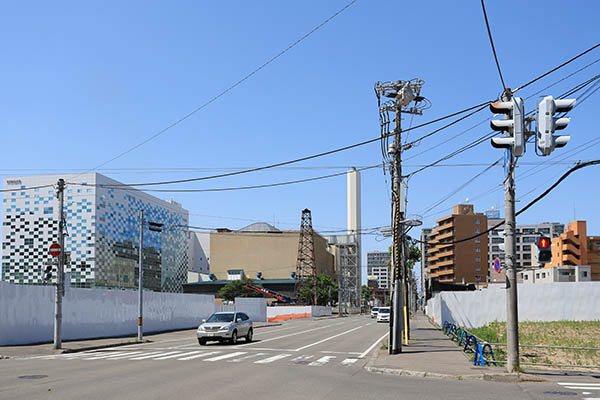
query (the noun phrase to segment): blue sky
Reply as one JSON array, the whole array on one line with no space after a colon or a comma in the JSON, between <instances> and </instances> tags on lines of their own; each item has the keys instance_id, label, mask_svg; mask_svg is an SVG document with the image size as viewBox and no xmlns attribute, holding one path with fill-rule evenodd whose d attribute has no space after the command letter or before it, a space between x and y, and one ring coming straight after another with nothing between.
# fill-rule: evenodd
<instances>
[{"instance_id":1,"label":"blue sky","mask_svg":"<svg viewBox=\"0 0 600 400\"><path fill-rule=\"evenodd\" d=\"M94 168L160 131L239 80L344 6L347 1L117 2L72 2L3 3L0 7L0 130L2 139L0 169L1 176L80 171ZM420 78L426 82L422 93L433 105L412 121L415 125L499 96L502 89L492 54L479 2L405 2L360 0L267 67L198 113L148 143L101 168L99 172L126 183L186 178L285 161L377 137L379 133L377 105L373 90L375 81ZM506 85L515 88L599 42L600 2L578 1L567 6L559 1L488 1L486 7ZM346 180L344 176L299 185L234 192L156 195L180 201L190 212L193 226L240 228L254 221L267 221L283 229L298 229L302 208L312 209L314 227L322 232L346 227ZM597 141L598 131L593 119L599 98L595 94L571 112L572 120L565 132L573 137L568 145L545 158L537 157L531 144L517 171L517 210L545 189L574 161L598 158L600 147ZM573 174L552 193L518 219L518 223L569 222L575 218L588 220L588 234L600 235L598 167L589 167ZM410 179L408 213L422 211L503 155L487 142L444 163L477 165L431 167ZM341 172L351 166L369 166L382 162L378 142L285 168L180 186L176 188L215 188L271 183ZM404 154L406 173L435 160L489 132L487 120L492 114L487 109L426 140ZM503 175L502 166L496 166L435 209L423 222L429 227L453 205L470 198L478 211L503 206L503 190L489 191L499 186ZM362 173L363 228L389 225L389 178L379 167ZM522 91L523 98L600 58L598 49ZM542 93L556 96L600 72L598 62ZM362 252L387 249L390 240L366 234ZM434 149L418 154L479 123L483 124ZM409 139L428 133L440 124L409 132ZM534 108L536 96L526 101L526 110ZM402 126L412 124L407 116ZM549 159L564 161L553 165Z\"/></svg>"}]
</instances>

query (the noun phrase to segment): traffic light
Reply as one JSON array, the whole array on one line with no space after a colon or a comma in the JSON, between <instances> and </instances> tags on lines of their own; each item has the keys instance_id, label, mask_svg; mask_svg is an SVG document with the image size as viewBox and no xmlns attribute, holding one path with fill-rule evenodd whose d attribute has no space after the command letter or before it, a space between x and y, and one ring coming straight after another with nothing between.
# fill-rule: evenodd
<instances>
[{"instance_id":1,"label":"traffic light","mask_svg":"<svg viewBox=\"0 0 600 400\"><path fill-rule=\"evenodd\" d=\"M537 146L542 155L546 156L550 155L555 148L565 146L570 139L570 136L562 136L554 135L554 131L564 129L570 121L570 117L565 117L555 118L553 114L557 113L566 112L572 109L576 102L576 99L555 99L551 96L545 96L539 103L538 107L537 124Z\"/></svg>"},{"instance_id":2,"label":"traffic light","mask_svg":"<svg viewBox=\"0 0 600 400\"><path fill-rule=\"evenodd\" d=\"M43 280L46 281L50 281L52 278L52 269L53 269L52 265L47 265L44 271L43 276Z\"/></svg>"},{"instance_id":3,"label":"traffic light","mask_svg":"<svg viewBox=\"0 0 600 400\"><path fill-rule=\"evenodd\" d=\"M490 125L493 130L509 132L509 136L498 138L492 138L491 141L492 146L498 148L511 148L514 156L519 157L525 153L525 146L526 140L524 122L524 104L522 98L518 97L513 97L510 101L504 102L496 102L490 104L490 110L496 114L507 114L510 118L499 120L491 120Z\"/></svg>"},{"instance_id":4,"label":"traffic light","mask_svg":"<svg viewBox=\"0 0 600 400\"><path fill-rule=\"evenodd\" d=\"M538 263L543 264L551 262L552 258L551 247L551 241L549 237L542 236L537 239L537 259Z\"/></svg>"}]
</instances>

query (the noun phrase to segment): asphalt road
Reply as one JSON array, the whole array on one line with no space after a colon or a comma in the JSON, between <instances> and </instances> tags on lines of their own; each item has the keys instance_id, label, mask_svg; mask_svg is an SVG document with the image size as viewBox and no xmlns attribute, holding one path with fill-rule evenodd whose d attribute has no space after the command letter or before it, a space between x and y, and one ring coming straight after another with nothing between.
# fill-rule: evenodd
<instances>
[{"instance_id":1,"label":"asphalt road","mask_svg":"<svg viewBox=\"0 0 600 400\"><path fill-rule=\"evenodd\" d=\"M214 343L204 346L199 345L192 331L179 332L160 336L151 343L123 346L79 353L44 356L30 355L0 360L0 399L163 399L167 398L186 399L328 399L534 399L562 398L582 399L581 390L571 390L554 382L542 383L505 383L480 381L401 377L367 373L364 369L376 350L376 344L388 329L386 324L379 324L367 317L359 316L340 319L310 319L289 321L280 326L255 330L254 341L233 346ZM596 390L590 385L591 398L600 397L600 384Z\"/></svg>"}]
</instances>

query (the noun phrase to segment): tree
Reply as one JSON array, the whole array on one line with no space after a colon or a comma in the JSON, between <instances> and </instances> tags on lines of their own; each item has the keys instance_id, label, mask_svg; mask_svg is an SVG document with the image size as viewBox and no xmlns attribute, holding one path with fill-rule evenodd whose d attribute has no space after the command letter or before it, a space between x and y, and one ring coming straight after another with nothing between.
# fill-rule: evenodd
<instances>
[{"instance_id":1,"label":"tree","mask_svg":"<svg viewBox=\"0 0 600 400\"><path fill-rule=\"evenodd\" d=\"M368 286L364 285L362 285L361 288L361 298L364 304L369 304L370 301L373 300L373 295L371 290Z\"/></svg>"},{"instance_id":2,"label":"tree","mask_svg":"<svg viewBox=\"0 0 600 400\"><path fill-rule=\"evenodd\" d=\"M410 239L407 244L408 244L408 248L406 254L405 253L406 267L409 274L410 274L413 268L416 263L421 261L421 252L417 241ZM393 256L393 246L389 246L389 253L392 260ZM392 277L391 270L391 260L388 263L388 268L389 276Z\"/></svg>"},{"instance_id":3,"label":"tree","mask_svg":"<svg viewBox=\"0 0 600 400\"><path fill-rule=\"evenodd\" d=\"M317 281L318 305L325 305L337 303L338 293L338 285L330 276L324 273L317 276ZM298 300L301 303L312 303L313 295L313 282L311 277L299 287Z\"/></svg>"},{"instance_id":4,"label":"tree","mask_svg":"<svg viewBox=\"0 0 600 400\"><path fill-rule=\"evenodd\" d=\"M243 280L235 280L227 284L218 291L217 297L221 298L225 300L232 301L237 297L262 297L262 294L251 290L245 287L246 283L252 283L254 282L250 279L247 278Z\"/></svg>"}]
</instances>

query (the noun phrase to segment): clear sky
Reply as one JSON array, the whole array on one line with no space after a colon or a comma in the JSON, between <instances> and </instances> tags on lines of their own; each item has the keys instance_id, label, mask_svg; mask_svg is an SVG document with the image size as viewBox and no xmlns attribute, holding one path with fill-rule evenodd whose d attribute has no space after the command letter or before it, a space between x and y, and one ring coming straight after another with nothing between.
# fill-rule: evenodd
<instances>
[{"instance_id":1,"label":"clear sky","mask_svg":"<svg viewBox=\"0 0 600 400\"><path fill-rule=\"evenodd\" d=\"M172 124L264 63L346 5L349 1L237 1L221 2L195 1L62 2L4 2L0 7L0 133L0 176L83 171L95 168ZM420 78L426 82L422 93L433 105L420 116L404 118L403 127L415 125L497 97L502 89L493 58L479 1L445 2L413 2L360 0L272 63L211 104L150 142L100 168L99 172L126 183L186 178L285 161L378 137L379 131L378 109L372 85L377 81ZM500 64L507 86L515 88L599 42L600 2L488 1L486 5ZM298 229L302 208L312 209L313 224L319 232L346 228L346 177L273 188L211 193L154 193L159 197L176 199L190 211L191 225L237 229L256 221L267 221L282 229ZM600 155L600 135L593 119L600 104L596 93L570 113L573 119L564 133L573 136L568 146L544 158L536 156L531 144L517 171L517 210L539 194L575 161L595 159ZM541 202L518 218L518 223L588 221L588 234L600 235L598 208L600 166L578 170ZM473 177L503 154L486 142L414 177L409 182L409 214L422 211ZM313 177L382 163L378 142L284 168L177 186L171 188L215 188L263 184ZM433 161L488 133L490 113L487 109L427 139L404 154L405 173ZM477 211L503 207L502 166L495 166L425 215L424 226L431 226L455 204L469 199ZM362 172L362 226L366 228L390 225L389 177L379 167ZM522 98L533 94L600 58L600 48L521 91ZM541 93L556 96L600 73L600 61ZM391 240L372 235L363 236L363 252L387 249ZM438 124L408 132L409 141L442 125ZM526 110L534 109L536 96L526 100ZM481 125L459 136L452 137L477 124Z\"/></svg>"}]
</instances>

